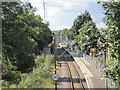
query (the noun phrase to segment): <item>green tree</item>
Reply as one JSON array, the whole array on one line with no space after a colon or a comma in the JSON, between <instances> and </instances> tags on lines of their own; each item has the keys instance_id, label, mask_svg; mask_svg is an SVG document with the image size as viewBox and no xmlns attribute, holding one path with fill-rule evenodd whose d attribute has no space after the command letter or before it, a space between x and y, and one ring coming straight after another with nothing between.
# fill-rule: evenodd
<instances>
[{"instance_id":1,"label":"green tree","mask_svg":"<svg viewBox=\"0 0 120 90\"><path fill-rule=\"evenodd\" d=\"M32 54L32 51L36 43L34 40L29 37L28 33L24 33L26 32L26 28L27 26L25 22L27 20L25 20L27 16L27 11L23 9L23 8L20 4L16 2L12 3L3 2L2 5L3 12L2 17L3 17L2 24L3 27L2 28L3 45L3 54L6 54L3 56L8 56L2 59L9 60L15 64L12 64L18 66L17 70L22 70L23 72L30 69L27 68L34 66L32 65L34 65L34 61L33 57L34 58ZM30 60L28 61L32 64L28 64L27 60ZM24 66L24 70L23 68Z\"/></svg>"},{"instance_id":2,"label":"green tree","mask_svg":"<svg viewBox=\"0 0 120 90\"><path fill-rule=\"evenodd\" d=\"M81 50L87 53L88 55L90 52L90 48L97 48L97 44L99 33L98 29L96 27L95 23L91 21L84 23L81 29L79 29L79 33L80 34L76 35L76 39L78 39L76 41L79 45Z\"/></svg>"},{"instance_id":3,"label":"green tree","mask_svg":"<svg viewBox=\"0 0 120 90\"><path fill-rule=\"evenodd\" d=\"M79 34L79 31L78 31L81 27L82 29L83 24L87 22L92 20L92 19L88 11L83 12L85 13L81 13L81 15L80 15L74 20L73 25L71 29L73 33L74 36Z\"/></svg>"},{"instance_id":4,"label":"green tree","mask_svg":"<svg viewBox=\"0 0 120 90\"><path fill-rule=\"evenodd\" d=\"M111 44L110 48L111 56L112 56L111 63L106 70L106 75L116 83L117 87L120 87L120 76L119 78L120 74L120 21L119 23L120 19L120 1L118 0L112 0L108 2L102 1L104 2L99 1L98 3L100 3L105 10L105 15L106 15L104 19L104 21L108 27L107 32L108 33L107 36L107 43L110 43Z\"/></svg>"},{"instance_id":5,"label":"green tree","mask_svg":"<svg viewBox=\"0 0 120 90\"><path fill-rule=\"evenodd\" d=\"M30 3L25 3L19 2L21 3L15 2L3 2L2 5L2 12L3 10L2 17L2 36L3 40L2 43L3 49L2 47L3 55L3 79L7 80L12 81L11 79L15 80L20 72L30 72L35 64L34 57L35 59L36 55L41 53L42 49L50 43L52 39L51 32L46 23L45 25L42 21L42 18L39 16L34 14L35 10L31 5ZM12 77L14 78L11 78Z\"/></svg>"},{"instance_id":6,"label":"green tree","mask_svg":"<svg viewBox=\"0 0 120 90\"><path fill-rule=\"evenodd\" d=\"M73 36L75 43L77 43L80 49L88 54L90 53L90 48L97 48L97 44L99 33L98 29L97 29L95 24L92 20L90 13L87 11L83 12L85 13L80 13L82 14L78 16L77 19L75 19L74 23L71 29L72 35L71 33L71 37L73 34Z\"/></svg>"}]
</instances>

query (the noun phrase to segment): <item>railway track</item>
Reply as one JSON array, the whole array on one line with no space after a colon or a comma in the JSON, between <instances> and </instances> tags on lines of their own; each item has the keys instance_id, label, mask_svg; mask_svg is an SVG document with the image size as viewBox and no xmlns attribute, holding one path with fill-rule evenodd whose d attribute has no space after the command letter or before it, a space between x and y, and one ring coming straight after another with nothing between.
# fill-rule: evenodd
<instances>
[{"instance_id":1,"label":"railway track","mask_svg":"<svg viewBox=\"0 0 120 90\"><path fill-rule=\"evenodd\" d=\"M77 88L79 88L83 90L86 90L84 89L88 87L87 86L84 81L84 84L82 79L81 78L80 72L81 73L80 71L79 73L79 67L78 66L72 57L67 51L63 56L62 60L63 58L64 60L65 65L66 63L66 69L68 70L64 70L68 73L70 73L68 75L69 79L69 83L71 84L69 84L71 89L73 90ZM64 52L64 50L63 48L61 52Z\"/></svg>"},{"instance_id":2,"label":"railway track","mask_svg":"<svg viewBox=\"0 0 120 90\"><path fill-rule=\"evenodd\" d=\"M80 75L76 66L74 65L76 64L73 58L67 53L68 54L67 57L67 62L66 62L69 69L70 77L71 77L71 81L72 85L71 83L73 90L76 88L82 88L80 89L85 90L84 86L80 77Z\"/></svg>"}]
</instances>

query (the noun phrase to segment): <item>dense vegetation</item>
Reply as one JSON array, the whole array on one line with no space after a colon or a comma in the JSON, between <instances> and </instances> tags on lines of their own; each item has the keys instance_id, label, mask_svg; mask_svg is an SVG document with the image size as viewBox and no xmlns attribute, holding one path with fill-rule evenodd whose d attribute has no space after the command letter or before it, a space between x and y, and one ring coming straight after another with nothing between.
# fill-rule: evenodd
<instances>
[{"instance_id":1,"label":"dense vegetation","mask_svg":"<svg viewBox=\"0 0 120 90\"><path fill-rule=\"evenodd\" d=\"M106 31L103 31L106 37L102 37L102 38L101 42L102 40L105 44L105 47L108 48L109 48L110 56L108 57L112 57L105 72L106 76L114 81L115 81L116 85L116 86L120 88L120 1L118 0L114 1L116 0L113 0L109 2L97 2L100 3L105 10L105 15L106 15L104 19L104 21L108 27Z\"/></svg>"},{"instance_id":2,"label":"dense vegetation","mask_svg":"<svg viewBox=\"0 0 120 90\"><path fill-rule=\"evenodd\" d=\"M12 88L54 88L54 82L51 78L54 73L54 71L51 67L51 70L50 67L54 65L54 61L53 63L54 57L51 55L42 54L41 56L37 56L36 60L35 58L36 67L33 68L33 71L28 74L25 73L21 75L21 82L20 80L19 84L13 84L8 87Z\"/></svg>"},{"instance_id":3,"label":"dense vegetation","mask_svg":"<svg viewBox=\"0 0 120 90\"><path fill-rule=\"evenodd\" d=\"M36 9L32 7L30 3L14 2L2 2L2 13L3 11L1 18L2 16L2 39L3 37L2 44L2 56L3 62L2 66L3 68L3 72L2 76L4 81L10 84L14 84L13 83L17 84L20 82L22 73L29 73L33 70L34 73L33 67L37 66L36 65L35 59L38 54L39 56L42 52L43 48L47 46L52 40L51 32L46 23L45 25L42 21L42 18L38 15L36 15L34 14L35 10Z\"/></svg>"},{"instance_id":4,"label":"dense vegetation","mask_svg":"<svg viewBox=\"0 0 120 90\"><path fill-rule=\"evenodd\" d=\"M106 65L106 67L104 71L106 77L107 77L115 82L116 86L116 87L120 87L120 1L118 0L112 0L108 2L102 1L97 2L102 5L102 6L105 10L104 15L105 13L105 18L103 20L107 27L106 29L98 29L96 28L96 24L93 22L91 17L88 11L86 11L80 15L74 20L73 25L71 28L72 29L64 29L54 33L58 34L56 35L61 35L65 37L67 37L67 39L74 41L78 46L80 50L88 54L90 53L90 49L92 48L96 48L97 52L102 52L103 56L104 54L104 58Z\"/></svg>"}]
</instances>

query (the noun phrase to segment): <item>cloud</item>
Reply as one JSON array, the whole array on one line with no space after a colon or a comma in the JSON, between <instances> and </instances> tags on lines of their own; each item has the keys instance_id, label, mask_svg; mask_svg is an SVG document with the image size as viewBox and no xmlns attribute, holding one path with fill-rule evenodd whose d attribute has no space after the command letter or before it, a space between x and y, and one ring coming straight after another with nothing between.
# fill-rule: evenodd
<instances>
[{"instance_id":1,"label":"cloud","mask_svg":"<svg viewBox=\"0 0 120 90\"><path fill-rule=\"evenodd\" d=\"M63 7L64 1L62 0L46 0L47 4L48 2L49 7Z\"/></svg>"},{"instance_id":2,"label":"cloud","mask_svg":"<svg viewBox=\"0 0 120 90\"><path fill-rule=\"evenodd\" d=\"M87 9L88 8L88 4L80 2L68 2L64 3L63 7L63 11L68 13L71 12L69 13L79 12Z\"/></svg>"},{"instance_id":3,"label":"cloud","mask_svg":"<svg viewBox=\"0 0 120 90\"><path fill-rule=\"evenodd\" d=\"M90 11L90 14L93 14L91 15L93 18L93 20L96 24L97 22L97 27L101 28L103 25L103 27L105 26L102 22L101 24L103 15L102 13L101 6L99 6L96 2L99 0L44 0L46 3L47 1L47 14L48 18L47 16L49 23L50 21L50 29L55 30L59 29L57 30L59 30L63 28L68 27L68 28L72 27L73 22L74 20L78 15L78 14L82 13L86 10ZM43 15L43 0L30 0L30 1L34 7L36 7L38 9L36 13L37 14L39 14L43 19L44 13Z\"/></svg>"},{"instance_id":4,"label":"cloud","mask_svg":"<svg viewBox=\"0 0 120 90\"><path fill-rule=\"evenodd\" d=\"M88 9L88 4L80 2L81 1L75 0L76 1L68 0L70 1L66 0L46 0L48 4L48 12L50 16L52 16L56 15L57 12L66 13L74 13L82 11Z\"/></svg>"},{"instance_id":5,"label":"cloud","mask_svg":"<svg viewBox=\"0 0 120 90\"><path fill-rule=\"evenodd\" d=\"M48 9L48 17L51 18L55 17L58 12L59 12L58 8L54 8L50 7Z\"/></svg>"},{"instance_id":6,"label":"cloud","mask_svg":"<svg viewBox=\"0 0 120 90\"><path fill-rule=\"evenodd\" d=\"M107 26L102 22L99 23L95 25L100 29L102 28L106 28Z\"/></svg>"},{"instance_id":7,"label":"cloud","mask_svg":"<svg viewBox=\"0 0 120 90\"><path fill-rule=\"evenodd\" d=\"M73 19L74 16L74 18L78 15L78 11L79 12L85 11L88 7L88 4L84 3L76 2L70 1L72 2L68 1L61 0L59 4L58 0L56 1L58 2L53 2L58 4L55 5L55 7L53 4L53 6L49 6L52 2L48 2L49 4L48 5L48 18L50 21L54 21L52 20L57 21L55 23L60 22L64 23L62 22L67 21L65 22L70 21L66 19ZM59 7L60 4L62 7ZM50 0L52 1L54 0ZM58 5L57 7L56 5ZM52 22L51 23L52 25Z\"/></svg>"}]
</instances>

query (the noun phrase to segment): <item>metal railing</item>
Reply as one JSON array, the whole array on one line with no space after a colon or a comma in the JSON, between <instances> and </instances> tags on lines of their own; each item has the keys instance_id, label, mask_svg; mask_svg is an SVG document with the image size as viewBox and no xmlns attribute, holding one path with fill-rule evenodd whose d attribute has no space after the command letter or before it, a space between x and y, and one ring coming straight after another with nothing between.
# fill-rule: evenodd
<instances>
[{"instance_id":1,"label":"metal railing","mask_svg":"<svg viewBox=\"0 0 120 90\"><path fill-rule=\"evenodd\" d=\"M100 75L104 75L103 74L102 70L105 68L106 68L106 66L104 60L102 56L100 57L98 57L98 61L97 61L94 59L89 55L85 53L84 53L77 48L79 47L77 47L74 49L70 47L68 49L66 46L65 50L66 48L68 52L74 52L75 53L74 56L77 57L81 57L85 58L86 61L93 67L97 68L99 71ZM115 84L114 81L111 80L107 78L104 79L107 79L107 85L105 85L109 88L115 88Z\"/></svg>"}]
</instances>

